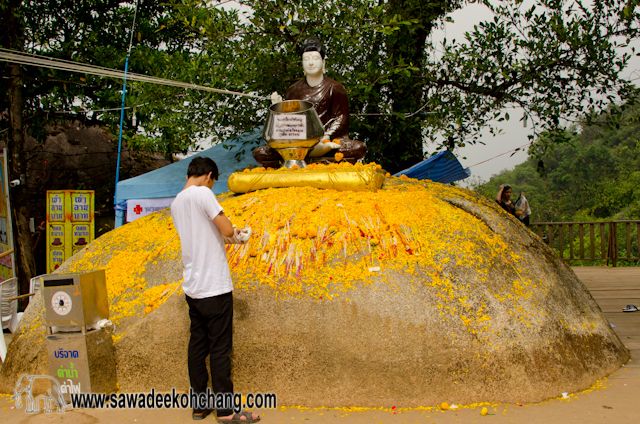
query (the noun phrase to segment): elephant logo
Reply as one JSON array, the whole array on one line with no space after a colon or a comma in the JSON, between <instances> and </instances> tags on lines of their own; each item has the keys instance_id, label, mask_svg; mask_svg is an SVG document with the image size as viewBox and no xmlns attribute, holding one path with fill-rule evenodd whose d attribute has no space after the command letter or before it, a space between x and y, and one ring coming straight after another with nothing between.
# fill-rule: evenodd
<instances>
[{"instance_id":1,"label":"elephant logo","mask_svg":"<svg viewBox=\"0 0 640 424\"><path fill-rule=\"evenodd\" d=\"M22 396L24 393L26 400L26 413L39 413L40 409L40 400L42 400L45 412L52 413L52 403L55 403L56 407L58 413L65 413L64 407L69 406L63 398L61 389L58 381L53 377L46 375L32 375L22 374L16 384L13 395L10 400L15 401L16 408L22 408ZM32 386L35 379L48 379L51 383L51 389L48 389L48 394L39 395L35 399L32 394ZM52 389L54 393L52 395Z\"/></svg>"}]
</instances>

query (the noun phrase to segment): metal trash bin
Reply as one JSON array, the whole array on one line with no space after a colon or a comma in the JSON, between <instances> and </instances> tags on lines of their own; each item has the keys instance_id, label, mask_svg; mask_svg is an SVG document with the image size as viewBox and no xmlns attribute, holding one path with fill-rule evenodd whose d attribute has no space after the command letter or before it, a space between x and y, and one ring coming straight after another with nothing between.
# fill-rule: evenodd
<instances>
[{"instance_id":1,"label":"metal trash bin","mask_svg":"<svg viewBox=\"0 0 640 424\"><path fill-rule=\"evenodd\" d=\"M98 321L109 318L109 311L104 269L92 272L76 274L51 274L42 276L43 282L42 292L45 309L44 323L47 329L47 347L50 375L60 383L60 390L66 401L70 401L70 393L110 393L117 390L115 351L111 336L104 328L99 328Z\"/></svg>"}]
</instances>

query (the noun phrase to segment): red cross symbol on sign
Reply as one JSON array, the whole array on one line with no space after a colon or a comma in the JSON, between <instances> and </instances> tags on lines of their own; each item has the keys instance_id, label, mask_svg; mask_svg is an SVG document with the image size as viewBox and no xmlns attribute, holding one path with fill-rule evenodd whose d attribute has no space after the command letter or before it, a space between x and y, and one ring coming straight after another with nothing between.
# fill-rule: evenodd
<instances>
[{"instance_id":1,"label":"red cross symbol on sign","mask_svg":"<svg viewBox=\"0 0 640 424\"><path fill-rule=\"evenodd\" d=\"M136 206L133 210L135 213L139 215L143 210L140 205L136 205Z\"/></svg>"}]
</instances>

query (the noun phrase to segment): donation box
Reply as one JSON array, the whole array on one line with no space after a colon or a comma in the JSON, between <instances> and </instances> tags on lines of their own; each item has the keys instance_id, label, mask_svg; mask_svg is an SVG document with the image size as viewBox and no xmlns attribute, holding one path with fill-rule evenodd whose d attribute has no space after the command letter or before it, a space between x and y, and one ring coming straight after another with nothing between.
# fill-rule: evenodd
<instances>
[{"instance_id":1,"label":"donation box","mask_svg":"<svg viewBox=\"0 0 640 424\"><path fill-rule=\"evenodd\" d=\"M58 389L66 401L70 401L70 395L76 393L110 393L117 390L115 351L111 336L100 324L100 320L108 320L109 314L105 275L103 270L76 274L57 274L43 275L43 300L45 308L44 323L47 329L47 347L50 375L60 383Z\"/></svg>"}]
</instances>

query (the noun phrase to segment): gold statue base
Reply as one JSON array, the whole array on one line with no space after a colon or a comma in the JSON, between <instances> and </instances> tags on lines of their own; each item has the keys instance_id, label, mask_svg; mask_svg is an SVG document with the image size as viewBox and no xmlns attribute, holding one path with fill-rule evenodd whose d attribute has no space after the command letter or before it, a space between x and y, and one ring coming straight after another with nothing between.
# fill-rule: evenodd
<instances>
[{"instance_id":1,"label":"gold statue base","mask_svg":"<svg viewBox=\"0 0 640 424\"><path fill-rule=\"evenodd\" d=\"M373 165L365 165L363 166L356 166L314 169L260 171L254 172L239 172L231 174L228 180L228 189L235 193L245 193L262 189L271 188L300 187L306 186L325 189L331 189L341 191L376 191L380 189L385 179L386 171Z\"/></svg>"}]
</instances>

